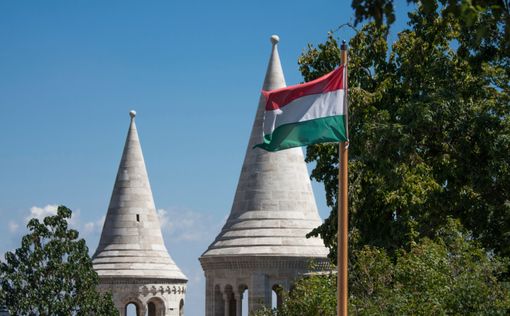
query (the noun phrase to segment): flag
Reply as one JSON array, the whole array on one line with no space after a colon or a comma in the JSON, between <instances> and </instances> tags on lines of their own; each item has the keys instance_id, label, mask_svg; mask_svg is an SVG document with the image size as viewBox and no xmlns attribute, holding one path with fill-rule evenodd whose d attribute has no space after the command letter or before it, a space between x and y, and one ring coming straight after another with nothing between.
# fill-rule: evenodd
<instances>
[{"instance_id":1,"label":"flag","mask_svg":"<svg viewBox=\"0 0 510 316\"><path fill-rule=\"evenodd\" d=\"M342 65L333 71L315 80L302 84L282 88L270 91L262 91L266 101L263 125L263 142L254 146L270 151L276 151L296 147L327 142L336 142L347 141L347 122L346 118L347 110L345 98L346 92L346 67Z\"/></svg>"}]
</instances>

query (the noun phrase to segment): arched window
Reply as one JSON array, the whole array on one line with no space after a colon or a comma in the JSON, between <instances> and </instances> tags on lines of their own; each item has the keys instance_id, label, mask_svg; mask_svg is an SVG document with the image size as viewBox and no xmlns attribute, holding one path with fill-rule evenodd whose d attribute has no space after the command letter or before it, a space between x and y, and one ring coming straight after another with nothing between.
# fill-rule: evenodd
<instances>
[{"instance_id":1,"label":"arched window","mask_svg":"<svg viewBox=\"0 0 510 316\"><path fill-rule=\"evenodd\" d=\"M148 316L157 316L156 311L156 306L153 302L149 302L147 305L148 311Z\"/></svg>"},{"instance_id":2,"label":"arched window","mask_svg":"<svg viewBox=\"0 0 510 316\"><path fill-rule=\"evenodd\" d=\"M138 308L136 304L131 302L125 306L125 315L128 316L140 316L138 313Z\"/></svg>"},{"instance_id":3,"label":"arched window","mask_svg":"<svg viewBox=\"0 0 510 316\"><path fill-rule=\"evenodd\" d=\"M222 293L219 285L217 285L215 286L214 295L214 313L212 313L216 316L220 316L225 315L225 310L224 308L225 306Z\"/></svg>"},{"instance_id":4,"label":"arched window","mask_svg":"<svg viewBox=\"0 0 510 316\"><path fill-rule=\"evenodd\" d=\"M165 315L165 304L162 299L157 297L152 297L147 303L147 315L150 316L161 316Z\"/></svg>"},{"instance_id":5,"label":"arched window","mask_svg":"<svg viewBox=\"0 0 510 316\"><path fill-rule=\"evenodd\" d=\"M274 308L278 308L281 306L283 297L282 298L283 291L283 287L279 284L274 284L272 288L272 302L271 307Z\"/></svg>"},{"instance_id":6,"label":"arched window","mask_svg":"<svg viewBox=\"0 0 510 316\"><path fill-rule=\"evenodd\" d=\"M225 312L229 312L226 314L231 315L235 315L236 313L236 304L235 297L233 289L233 288L230 284L225 286L224 290L223 295L225 306Z\"/></svg>"},{"instance_id":7,"label":"arched window","mask_svg":"<svg viewBox=\"0 0 510 316\"><path fill-rule=\"evenodd\" d=\"M247 316L249 315L249 291L247 287L246 287L242 293L242 315Z\"/></svg>"}]
</instances>

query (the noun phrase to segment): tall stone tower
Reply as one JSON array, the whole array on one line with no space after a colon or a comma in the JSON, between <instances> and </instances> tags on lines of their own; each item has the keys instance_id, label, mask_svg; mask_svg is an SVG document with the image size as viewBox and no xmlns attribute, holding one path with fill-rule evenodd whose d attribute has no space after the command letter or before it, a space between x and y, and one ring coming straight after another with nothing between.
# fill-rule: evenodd
<instances>
[{"instance_id":1,"label":"tall stone tower","mask_svg":"<svg viewBox=\"0 0 510 316\"><path fill-rule=\"evenodd\" d=\"M321 223L301 147L275 152L268 152L252 146L261 142L265 100L261 95L230 215L221 231L214 241L199 259L206 276L206 316L241 316L243 297L248 289L248 308L250 313L263 305L271 306L272 290L278 293L280 289L289 290L298 275L311 271L310 262L315 261L315 269L322 269L328 267L327 250L319 238L306 239L305 235ZM277 49L278 36L273 35L271 39L273 46L263 86L263 90L271 90L286 86Z\"/></svg>"},{"instance_id":2,"label":"tall stone tower","mask_svg":"<svg viewBox=\"0 0 510 316\"><path fill-rule=\"evenodd\" d=\"M171 258L164 244L137 131L135 123L136 112L130 111L131 121L109 206L98 247L93 257L93 265L100 278L100 291L111 291L113 300L121 315L125 316L127 304L135 304L138 315L160 316L164 315L173 316L183 316L187 279Z\"/></svg>"}]
</instances>

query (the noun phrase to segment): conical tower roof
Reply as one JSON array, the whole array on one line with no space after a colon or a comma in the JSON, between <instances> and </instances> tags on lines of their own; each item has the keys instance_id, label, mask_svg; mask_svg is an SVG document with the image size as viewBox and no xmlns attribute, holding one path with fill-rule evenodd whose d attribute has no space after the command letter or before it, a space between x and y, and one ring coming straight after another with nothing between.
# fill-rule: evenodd
<instances>
[{"instance_id":1,"label":"conical tower roof","mask_svg":"<svg viewBox=\"0 0 510 316\"><path fill-rule=\"evenodd\" d=\"M326 257L328 252L319 238L305 238L306 234L321 224L301 147L275 152L268 152L252 146L262 142L262 126L265 103L265 98L261 95L231 211L229 218L217 237L202 256L201 260L217 257L229 256L273 256L312 257L319 258ZM277 48L279 37L275 35L271 36L272 50L263 86L263 90L272 90L286 86Z\"/></svg>"},{"instance_id":2,"label":"conical tower roof","mask_svg":"<svg viewBox=\"0 0 510 316\"><path fill-rule=\"evenodd\" d=\"M136 112L130 111L131 121L116 179L98 247L93 257L93 266L100 277L124 277L157 278L188 280L171 258L164 243L142 152L135 122Z\"/></svg>"}]
</instances>

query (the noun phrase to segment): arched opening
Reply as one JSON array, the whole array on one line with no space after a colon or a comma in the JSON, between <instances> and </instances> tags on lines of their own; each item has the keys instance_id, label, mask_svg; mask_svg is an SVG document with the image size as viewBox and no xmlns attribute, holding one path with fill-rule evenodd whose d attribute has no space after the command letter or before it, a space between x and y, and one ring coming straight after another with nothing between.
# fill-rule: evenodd
<instances>
[{"instance_id":1,"label":"arched opening","mask_svg":"<svg viewBox=\"0 0 510 316\"><path fill-rule=\"evenodd\" d=\"M219 285L216 285L214 291L214 313L212 313L216 316L224 316L225 314L225 310L224 308L225 306L222 293Z\"/></svg>"},{"instance_id":2,"label":"arched opening","mask_svg":"<svg viewBox=\"0 0 510 316\"><path fill-rule=\"evenodd\" d=\"M147 304L147 315L150 316L164 316L165 314L165 305L163 301L159 298L155 297L149 300Z\"/></svg>"},{"instance_id":3,"label":"arched opening","mask_svg":"<svg viewBox=\"0 0 510 316\"><path fill-rule=\"evenodd\" d=\"M223 296L225 307L225 316L235 316L236 314L236 302L234 294L233 287L230 285L226 285L224 289Z\"/></svg>"},{"instance_id":4,"label":"arched opening","mask_svg":"<svg viewBox=\"0 0 510 316\"><path fill-rule=\"evenodd\" d=\"M142 316L140 315L139 314L139 309L136 303L130 302L125 307L125 315L128 316Z\"/></svg>"},{"instance_id":5,"label":"arched opening","mask_svg":"<svg viewBox=\"0 0 510 316\"><path fill-rule=\"evenodd\" d=\"M148 306L148 316L156 316L156 306L153 302L149 302L147 308Z\"/></svg>"},{"instance_id":6,"label":"arched opening","mask_svg":"<svg viewBox=\"0 0 510 316\"><path fill-rule=\"evenodd\" d=\"M184 314L184 301L185 300L181 299L179 305L179 316L183 316Z\"/></svg>"},{"instance_id":7,"label":"arched opening","mask_svg":"<svg viewBox=\"0 0 510 316\"><path fill-rule=\"evenodd\" d=\"M273 308L277 308L281 307L283 300L283 287L279 284L274 284L272 288L272 298L271 307Z\"/></svg>"},{"instance_id":8,"label":"arched opening","mask_svg":"<svg viewBox=\"0 0 510 316\"><path fill-rule=\"evenodd\" d=\"M233 294L233 296L235 300L234 304L232 306L232 311L230 315L241 316L243 315L248 316L248 297L247 286L243 284L240 284L236 289L232 288Z\"/></svg>"},{"instance_id":9,"label":"arched opening","mask_svg":"<svg viewBox=\"0 0 510 316\"><path fill-rule=\"evenodd\" d=\"M239 316L243 316L242 315L248 316L249 314L249 291L247 287L246 287L241 291L242 295L242 304L241 315L237 315Z\"/></svg>"}]
</instances>

